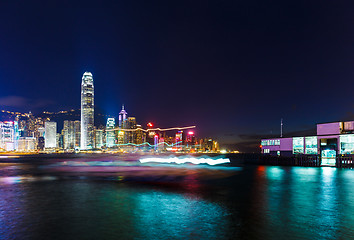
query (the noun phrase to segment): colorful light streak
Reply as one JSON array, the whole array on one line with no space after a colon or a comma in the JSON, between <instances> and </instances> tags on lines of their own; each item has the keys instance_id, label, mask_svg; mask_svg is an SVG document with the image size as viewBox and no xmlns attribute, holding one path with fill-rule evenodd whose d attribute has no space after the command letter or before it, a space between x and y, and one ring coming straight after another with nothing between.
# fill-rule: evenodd
<instances>
[{"instance_id":1,"label":"colorful light streak","mask_svg":"<svg viewBox=\"0 0 354 240\"><path fill-rule=\"evenodd\" d=\"M145 129L141 128L131 129L122 129L118 128L112 129L108 129L105 131L113 131L117 130L126 131L136 131L140 130L145 132L152 131L163 131L178 130L182 130L196 128L196 126L189 126L185 127L177 127L161 129L162 128Z\"/></svg>"},{"instance_id":2,"label":"colorful light streak","mask_svg":"<svg viewBox=\"0 0 354 240\"><path fill-rule=\"evenodd\" d=\"M226 158L220 158L216 159L208 158L195 158L191 157L185 158L179 158L175 157L161 158L152 157L150 158L145 158L138 160L142 163L149 163L153 162L160 163L173 163L182 164L187 163L198 164L202 164L215 165L219 164L230 163L230 160Z\"/></svg>"},{"instance_id":3,"label":"colorful light streak","mask_svg":"<svg viewBox=\"0 0 354 240\"><path fill-rule=\"evenodd\" d=\"M162 142L155 144L151 144L147 142L146 142L139 144L130 143L122 144L114 144L114 146L127 146L129 145L139 147L145 145L146 145L150 147L157 147L157 146L165 144L166 145L170 147L176 146L177 145L181 143L182 143L182 141L178 141L178 142L171 144L165 143L167 142Z\"/></svg>"}]
</instances>

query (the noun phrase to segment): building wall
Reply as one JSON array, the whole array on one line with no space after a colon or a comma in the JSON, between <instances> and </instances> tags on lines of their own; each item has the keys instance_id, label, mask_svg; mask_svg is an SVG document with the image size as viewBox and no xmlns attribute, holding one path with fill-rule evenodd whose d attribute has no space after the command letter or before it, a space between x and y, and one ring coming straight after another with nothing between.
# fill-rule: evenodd
<instances>
[{"instance_id":1,"label":"building wall","mask_svg":"<svg viewBox=\"0 0 354 240\"><path fill-rule=\"evenodd\" d=\"M342 129L342 122L333 122L335 123L331 123L317 124L317 135L325 135L336 134L340 134Z\"/></svg>"},{"instance_id":2,"label":"building wall","mask_svg":"<svg viewBox=\"0 0 354 240\"><path fill-rule=\"evenodd\" d=\"M263 150L265 149L269 149L270 152L277 151L292 151L292 146L293 148L292 142L293 144L292 138L277 138L273 139L262 139L261 142L271 140L273 141L274 139L274 143L277 141L279 141L279 146L278 144L266 145L262 145L262 150L263 148L262 152L264 152Z\"/></svg>"}]
</instances>

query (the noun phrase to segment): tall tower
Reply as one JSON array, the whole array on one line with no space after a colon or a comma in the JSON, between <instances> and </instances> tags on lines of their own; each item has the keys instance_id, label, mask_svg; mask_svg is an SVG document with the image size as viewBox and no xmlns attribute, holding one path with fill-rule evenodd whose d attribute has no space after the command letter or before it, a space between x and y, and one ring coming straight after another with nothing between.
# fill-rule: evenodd
<instances>
[{"instance_id":1,"label":"tall tower","mask_svg":"<svg viewBox=\"0 0 354 240\"><path fill-rule=\"evenodd\" d=\"M125 127L126 123L127 115L128 115L124 108L124 105L122 105L122 109L119 114L119 122L118 126L121 128L126 128L126 125Z\"/></svg>"},{"instance_id":2,"label":"tall tower","mask_svg":"<svg viewBox=\"0 0 354 240\"><path fill-rule=\"evenodd\" d=\"M45 122L45 148L56 148L57 144L57 138L56 140L57 130L57 123L55 122Z\"/></svg>"},{"instance_id":3,"label":"tall tower","mask_svg":"<svg viewBox=\"0 0 354 240\"><path fill-rule=\"evenodd\" d=\"M92 149L94 146L94 91L93 78L91 72L85 72L82 77L81 100L81 135L80 148L84 150L88 149Z\"/></svg>"},{"instance_id":4,"label":"tall tower","mask_svg":"<svg viewBox=\"0 0 354 240\"><path fill-rule=\"evenodd\" d=\"M115 144L115 134L114 130L115 126L115 118L109 118L107 119L106 130L106 146L109 147L113 147Z\"/></svg>"}]
</instances>

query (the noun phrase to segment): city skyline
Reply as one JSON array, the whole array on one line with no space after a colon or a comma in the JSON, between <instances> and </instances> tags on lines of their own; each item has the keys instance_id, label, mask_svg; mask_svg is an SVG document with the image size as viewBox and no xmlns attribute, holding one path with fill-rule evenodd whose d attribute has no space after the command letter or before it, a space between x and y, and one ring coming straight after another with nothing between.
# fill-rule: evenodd
<instances>
[{"instance_id":1,"label":"city skyline","mask_svg":"<svg viewBox=\"0 0 354 240\"><path fill-rule=\"evenodd\" d=\"M86 71L92 72L98 86L95 90L95 102L103 114L117 116L123 103L143 122L154 122L160 126L197 125L201 135L218 138L224 143L255 148L259 139L268 135L280 135L280 118L284 119L284 135L310 129L317 123L354 119L351 93L349 91L354 74L352 70L353 37L351 24L353 3L332 5L331 3L315 1L310 3L277 1L270 5L257 1L253 3L232 1L202 3L181 1L177 3L166 2L159 4L143 2L138 4L121 2L101 4L88 1L83 5L73 3L69 6L55 2L46 4L47 11L40 11L42 6L32 3L5 2L0 9L0 28L2 33L0 43L0 77L2 84L0 91L0 109L29 112L78 109L80 98L76 93L81 90L76 80ZM90 18L81 18L83 10Z\"/></svg>"},{"instance_id":2,"label":"city skyline","mask_svg":"<svg viewBox=\"0 0 354 240\"><path fill-rule=\"evenodd\" d=\"M92 73L85 71L82 77L81 86L81 97L80 120L64 120L62 129L58 128L57 121L53 121L52 117L41 117L33 115L31 112L25 114L18 112L0 111L11 115L4 121L0 121L0 152L7 152L30 153L51 153L55 152L68 153L84 151L94 152L98 153L105 152L160 152L173 152L196 153L219 152L219 143L210 138L197 138L194 131L189 131L197 126L162 128L154 126L154 124L150 122L146 125L147 129L138 124L135 116L129 116L123 105L121 110L117 118L118 120L117 125L114 117L107 117L106 126L95 124L94 109L94 81ZM59 114L72 114L74 110L68 111L60 111ZM44 111L43 114L53 115L54 113ZM172 135L165 132L173 130Z\"/></svg>"}]
</instances>

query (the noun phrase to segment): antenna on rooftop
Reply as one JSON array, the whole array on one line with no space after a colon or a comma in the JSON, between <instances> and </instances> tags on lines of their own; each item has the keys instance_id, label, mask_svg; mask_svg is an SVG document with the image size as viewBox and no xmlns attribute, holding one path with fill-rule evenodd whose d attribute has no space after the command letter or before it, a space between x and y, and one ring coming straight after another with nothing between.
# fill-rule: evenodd
<instances>
[{"instance_id":1,"label":"antenna on rooftop","mask_svg":"<svg viewBox=\"0 0 354 240\"><path fill-rule=\"evenodd\" d=\"M281 127L280 131L281 130L280 136L282 139L283 135L283 120L281 117Z\"/></svg>"}]
</instances>

